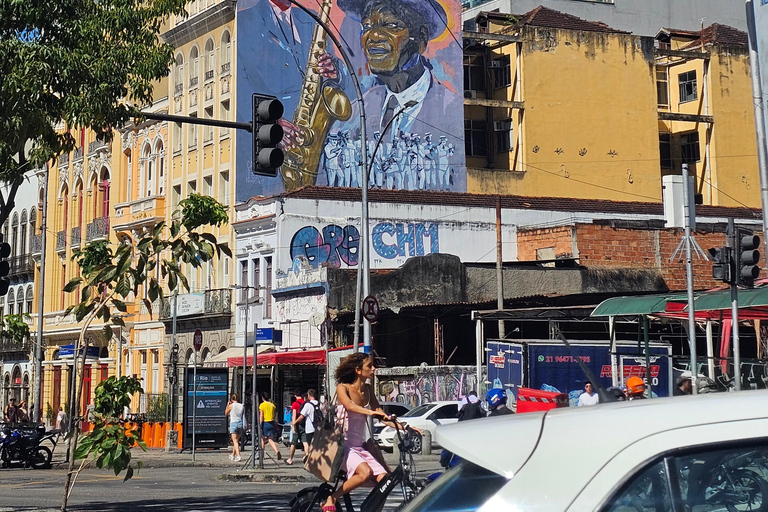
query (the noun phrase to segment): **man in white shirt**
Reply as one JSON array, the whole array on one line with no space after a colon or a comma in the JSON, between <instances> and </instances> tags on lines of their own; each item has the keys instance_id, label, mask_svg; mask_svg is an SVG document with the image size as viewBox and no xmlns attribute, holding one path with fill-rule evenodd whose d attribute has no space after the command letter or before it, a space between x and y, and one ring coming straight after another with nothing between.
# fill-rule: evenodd
<instances>
[{"instance_id":1,"label":"man in white shirt","mask_svg":"<svg viewBox=\"0 0 768 512\"><path fill-rule=\"evenodd\" d=\"M314 425L316 409L319 408L319 403L316 398L316 389L309 389L307 392L307 400L301 410L299 415L293 423L296 424L304 421L304 431L303 438L300 440L303 442L305 454L304 461L309 451L315 429Z\"/></svg>"},{"instance_id":2,"label":"man in white shirt","mask_svg":"<svg viewBox=\"0 0 768 512\"><path fill-rule=\"evenodd\" d=\"M579 406L588 406L595 405L599 403L599 396L594 390L593 386L590 382L586 382L584 386L585 392L580 395L577 404Z\"/></svg>"}]
</instances>

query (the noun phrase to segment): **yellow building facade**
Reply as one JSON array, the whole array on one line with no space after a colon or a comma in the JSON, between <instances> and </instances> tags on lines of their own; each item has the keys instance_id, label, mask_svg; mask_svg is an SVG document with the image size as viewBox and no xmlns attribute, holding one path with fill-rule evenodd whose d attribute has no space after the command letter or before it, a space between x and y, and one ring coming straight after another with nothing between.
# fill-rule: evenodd
<instances>
[{"instance_id":1,"label":"yellow building facade","mask_svg":"<svg viewBox=\"0 0 768 512\"><path fill-rule=\"evenodd\" d=\"M485 13L478 18L479 30L488 34L487 40L479 37L465 49L465 126L469 193L482 193L659 202L662 196L662 175L680 173L683 160L689 165L703 204L760 207L755 130L748 59L741 32L717 25L696 33L660 32L657 38L637 36L541 7L519 18L500 13ZM692 40L705 41L694 47Z\"/></svg>"}]
</instances>

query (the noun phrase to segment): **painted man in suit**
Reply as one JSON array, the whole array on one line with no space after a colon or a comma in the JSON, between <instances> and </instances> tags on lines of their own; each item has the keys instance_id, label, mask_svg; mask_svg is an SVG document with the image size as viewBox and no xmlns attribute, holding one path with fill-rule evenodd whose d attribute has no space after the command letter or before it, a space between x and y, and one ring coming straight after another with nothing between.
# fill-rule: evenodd
<instances>
[{"instance_id":1,"label":"painted man in suit","mask_svg":"<svg viewBox=\"0 0 768 512\"><path fill-rule=\"evenodd\" d=\"M454 115L453 110L462 108L462 101L458 101L454 93L443 85L432 72L432 64L424 55L430 41L447 30L447 19L445 9L435 0L338 0L338 7L361 24L360 41L370 72L376 76L376 84L364 93L364 101L369 127L382 133L382 137L396 142L399 133L423 134L432 130L432 124ZM415 102L394 120L385 134L384 129L392 118L409 102ZM414 183L409 183L408 188L417 188Z\"/></svg>"}]
</instances>

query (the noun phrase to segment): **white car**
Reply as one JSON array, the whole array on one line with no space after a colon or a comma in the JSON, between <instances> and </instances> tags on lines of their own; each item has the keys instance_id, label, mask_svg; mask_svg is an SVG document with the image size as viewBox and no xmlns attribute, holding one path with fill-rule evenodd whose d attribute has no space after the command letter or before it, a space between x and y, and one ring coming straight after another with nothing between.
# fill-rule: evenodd
<instances>
[{"instance_id":1,"label":"white car","mask_svg":"<svg viewBox=\"0 0 768 512\"><path fill-rule=\"evenodd\" d=\"M412 409L402 416L398 418L401 422L421 430L429 430L434 442L436 428L441 425L446 425L458 422L457 421L458 412L460 401L435 401L416 407ZM388 449L392 449L396 438L396 429L386 426L378 432L374 431L374 440L383 448ZM418 438L413 450L415 452L421 451L421 438Z\"/></svg>"},{"instance_id":2,"label":"white car","mask_svg":"<svg viewBox=\"0 0 768 512\"><path fill-rule=\"evenodd\" d=\"M767 511L768 504L768 391L745 391L741 392L642 400L480 419L437 429L436 441L465 460L439 477L405 508L404 512L467 511L489 512L588 511L612 512L721 511Z\"/></svg>"}]
</instances>

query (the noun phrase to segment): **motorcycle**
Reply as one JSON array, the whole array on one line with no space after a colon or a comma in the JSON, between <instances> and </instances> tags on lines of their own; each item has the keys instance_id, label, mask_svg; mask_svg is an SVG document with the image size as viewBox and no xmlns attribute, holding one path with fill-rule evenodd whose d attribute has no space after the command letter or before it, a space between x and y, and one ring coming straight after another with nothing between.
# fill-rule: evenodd
<instances>
[{"instance_id":1,"label":"motorcycle","mask_svg":"<svg viewBox=\"0 0 768 512\"><path fill-rule=\"evenodd\" d=\"M40 425L33 429L18 428L14 430L6 427L3 432L4 436L0 442L0 466L7 469L14 463L20 463L25 467L30 467L34 469L42 469L51 467L52 451L48 446L42 446L43 442L50 441L55 448L56 442L54 438L59 435L59 431L46 431L44 425Z\"/></svg>"}]
</instances>

